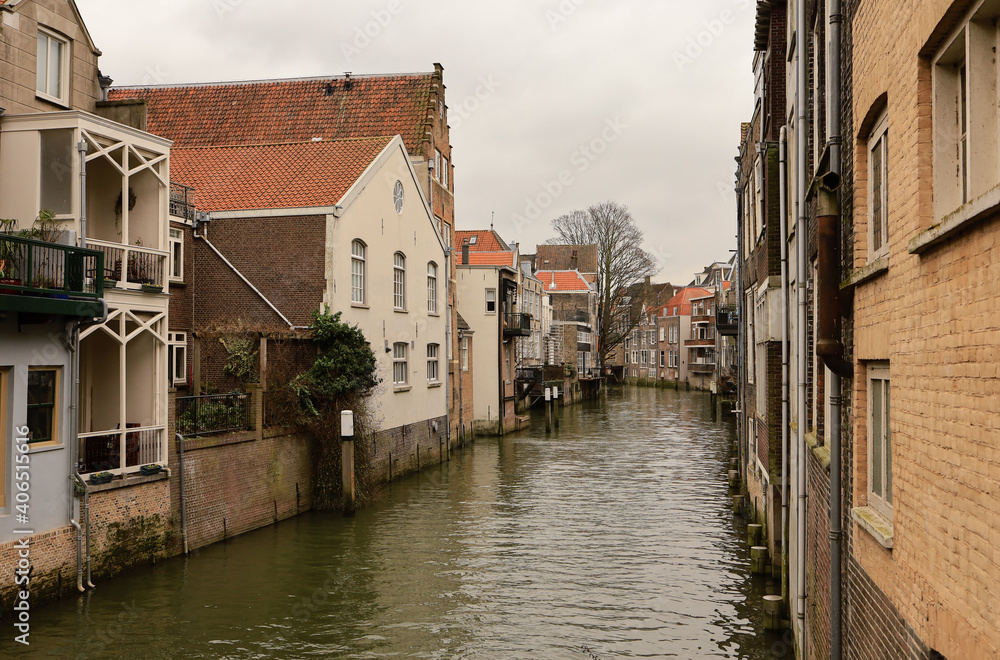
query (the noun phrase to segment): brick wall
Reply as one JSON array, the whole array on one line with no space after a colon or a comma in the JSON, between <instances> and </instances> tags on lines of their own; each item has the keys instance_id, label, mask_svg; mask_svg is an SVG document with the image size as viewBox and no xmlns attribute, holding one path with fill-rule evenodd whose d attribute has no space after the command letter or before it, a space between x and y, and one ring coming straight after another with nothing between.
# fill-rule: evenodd
<instances>
[{"instance_id":1,"label":"brick wall","mask_svg":"<svg viewBox=\"0 0 1000 660\"><path fill-rule=\"evenodd\" d=\"M374 473L383 481L390 481L406 474L414 472L425 466L442 462L448 458L445 431L446 420L444 416L385 430L376 434L373 456Z\"/></svg>"},{"instance_id":2,"label":"brick wall","mask_svg":"<svg viewBox=\"0 0 1000 660\"><path fill-rule=\"evenodd\" d=\"M806 592L808 596L806 616L807 646L807 658L829 658L830 626L830 524L829 511L830 482L829 463L823 461L814 451L807 451L807 465L806 560Z\"/></svg>"}]
</instances>

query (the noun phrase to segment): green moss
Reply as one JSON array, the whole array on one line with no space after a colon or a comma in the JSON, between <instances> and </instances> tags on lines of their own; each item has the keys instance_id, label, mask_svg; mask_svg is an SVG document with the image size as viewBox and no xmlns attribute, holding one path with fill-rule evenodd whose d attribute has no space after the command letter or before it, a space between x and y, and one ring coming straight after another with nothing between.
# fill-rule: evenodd
<instances>
[{"instance_id":1,"label":"green moss","mask_svg":"<svg viewBox=\"0 0 1000 660\"><path fill-rule=\"evenodd\" d=\"M115 522L107 524L104 543L93 555L94 572L103 577L111 577L132 566L144 561L154 562L167 556L173 535L168 522L160 514L148 516L139 516L124 522Z\"/></svg>"}]
</instances>

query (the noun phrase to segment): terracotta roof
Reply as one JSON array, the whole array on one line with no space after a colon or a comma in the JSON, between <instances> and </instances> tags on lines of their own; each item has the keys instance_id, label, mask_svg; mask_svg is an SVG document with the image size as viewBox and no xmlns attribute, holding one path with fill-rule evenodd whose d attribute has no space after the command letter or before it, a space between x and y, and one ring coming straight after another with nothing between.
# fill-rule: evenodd
<instances>
[{"instance_id":1,"label":"terracotta roof","mask_svg":"<svg viewBox=\"0 0 1000 660\"><path fill-rule=\"evenodd\" d=\"M514 251L478 252L474 252L470 250L469 259L469 265L490 265L515 267L514 262Z\"/></svg>"},{"instance_id":2,"label":"terracotta roof","mask_svg":"<svg viewBox=\"0 0 1000 660\"><path fill-rule=\"evenodd\" d=\"M671 316L675 315L674 309L679 308L676 315L690 316L692 309L691 299L713 295L704 288L696 287L686 287L682 289L666 303L667 315Z\"/></svg>"},{"instance_id":3,"label":"terracotta roof","mask_svg":"<svg viewBox=\"0 0 1000 660\"><path fill-rule=\"evenodd\" d=\"M332 205L338 203L351 186L392 139L387 137L365 139L221 147L176 147L171 150L171 180L195 188L195 206L205 211L288 208Z\"/></svg>"},{"instance_id":4,"label":"terracotta roof","mask_svg":"<svg viewBox=\"0 0 1000 660\"><path fill-rule=\"evenodd\" d=\"M578 271L572 270L564 270L560 271L548 270L540 270L534 274L542 283L545 291L567 292L588 291L592 290L587 281Z\"/></svg>"},{"instance_id":5,"label":"terracotta roof","mask_svg":"<svg viewBox=\"0 0 1000 660\"><path fill-rule=\"evenodd\" d=\"M456 241L456 245L462 246L467 238L470 240L469 246L470 252L476 251L487 252L508 251L512 248L499 236L495 230L490 229L488 230L455 230ZM475 242L471 240L475 236Z\"/></svg>"},{"instance_id":6,"label":"terracotta roof","mask_svg":"<svg viewBox=\"0 0 1000 660\"><path fill-rule=\"evenodd\" d=\"M148 108L147 131L173 140L176 146L196 146L301 142L315 138L338 139L399 134L410 154L422 153L421 146L425 139L435 73L351 76L349 85L346 76L143 87L117 87L109 90L108 100L144 99Z\"/></svg>"}]
</instances>

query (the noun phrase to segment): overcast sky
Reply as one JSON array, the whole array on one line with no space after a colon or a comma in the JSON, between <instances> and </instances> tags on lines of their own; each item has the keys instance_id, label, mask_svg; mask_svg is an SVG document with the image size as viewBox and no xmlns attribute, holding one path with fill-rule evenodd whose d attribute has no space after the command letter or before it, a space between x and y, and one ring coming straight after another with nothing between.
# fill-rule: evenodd
<instances>
[{"instance_id":1,"label":"overcast sky","mask_svg":"<svg viewBox=\"0 0 1000 660\"><path fill-rule=\"evenodd\" d=\"M752 109L752 32L755 2L746 0L298 0L76 0L102 55L100 67L119 84L161 84L372 73L431 71L435 62L443 64L455 169L456 219L458 229L487 228L494 214L496 231L528 252L552 236L551 218L610 199L628 206L645 235L646 247L663 266L657 279L683 285L711 261L728 259L736 241L734 177L740 122L749 120Z\"/></svg>"}]
</instances>

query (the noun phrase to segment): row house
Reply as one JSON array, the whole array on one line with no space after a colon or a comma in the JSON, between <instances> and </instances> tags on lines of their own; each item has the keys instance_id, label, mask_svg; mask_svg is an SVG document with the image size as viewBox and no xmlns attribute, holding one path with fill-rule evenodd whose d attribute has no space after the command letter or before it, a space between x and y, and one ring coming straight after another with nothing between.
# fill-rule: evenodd
<instances>
[{"instance_id":1,"label":"row house","mask_svg":"<svg viewBox=\"0 0 1000 660\"><path fill-rule=\"evenodd\" d=\"M669 283L653 283L650 276L646 276L644 281L632 284L625 290L619 303L629 308L629 313L618 315L618 321L623 339L605 358L605 370L619 378L635 378L640 369L638 365L642 364L655 365L655 359L646 363L637 362L633 357L641 361L643 354L631 355L632 348L641 337L637 325L644 322L647 326L653 322L648 319L648 309L661 308L676 292L675 287ZM657 378L652 368L649 372L641 377Z\"/></svg>"},{"instance_id":2,"label":"row house","mask_svg":"<svg viewBox=\"0 0 1000 660\"><path fill-rule=\"evenodd\" d=\"M715 364L710 362L702 362L692 367L692 359L708 360L707 345L704 340L697 340L692 344L692 338L697 336L697 327L707 327L704 322L705 314L696 312L704 312L705 301L713 295L702 287L688 286L681 289L667 301L657 320L658 332L662 327L664 358L664 364L661 377L663 380L697 386L701 385L703 389L708 389L704 364ZM696 311L695 300L699 300ZM703 329L703 335L708 329Z\"/></svg>"},{"instance_id":3,"label":"row house","mask_svg":"<svg viewBox=\"0 0 1000 660\"><path fill-rule=\"evenodd\" d=\"M456 296L455 219L454 214L455 168L450 136L442 66L436 63L432 72L408 74L371 74L196 84L114 87L108 91L108 98L122 107L130 107L151 132L170 138L176 147L227 147L400 136L439 235L445 243L447 258L439 260L437 278L443 296L440 313L449 319L448 337L442 349L442 380L447 382L450 422L449 437L457 437L460 402L458 369L459 339ZM177 369L179 393L200 391L201 383L193 382L194 365L192 326L179 324L188 321L191 289L178 280L170 292L175 295L178 323L170 331L180 357L180 346L187 345L188 377L185 384L182 369ZM194 213L177 215L171 226L171 239L178 245L191 245ZM180 211L190 208L194 191L175 185L174 206Z\"/></svg>"},{"instance_id":4,"label":"row house","mask_svg":"<svg viewBox=\"0 0 1000 660\"><path fill-rule=\"evenodd\" d=\"M596 286L584 274L575 270L539 270L534 274L540 281L551 301L552 309L552 325L550 333L553 338L553 355L549 363L570 366L575 373L575 379L595 377L598 366L596 362L597 295ZM576 390L567 394L574 395L579 393L579 385L575 384Z\"/></svg>"},{"instance_id":5,"label":"row house","mask_svg":"<svg viewBox=\"0 0 1000 660\"><path fill-rule=\"evenodd\" d=\"M637 323L622 343L626 379L632 380L653 381L665 378L665 373L661 373L666 364L666 349L662 345L666 340L666 331L660 320L665 310L665 306L649 306L643 305Z\"/></svg>"},{"instance_id":6,"label":"row house","mask_svg":"<svg viewBox=\"0 0 1000 660\"><path fill-rule=\"evenodd\" d=\"M92 555L94 572L116 571L139 557L118 557L116 567L101 563L111 529L130 529L141 518L146 536L129 539L163 549L170 526L170 499L166 473L142 477L141 466L154 463L168 469L167 345L168 341L168 217L170 141L119 121L101 99L110 80L99 73L98 51L73 0L26 0L0 3L0 218L4 218L0 244L0 569L0 590L6 603L14 591L14 543L26 540L31 547L31 594L36 598L75 584L82 590L90 580ZM114 481L100 486L84 483L95 472Z\"/></svg>"},{"instance_id":7,"label":"row house","mask_svg":"<svg viewBox=\"0 0 1000 660\"><path fill-rule=\"evenodd\" d=\"M1000 619L992 586L1000 576L994 550L1000 542L1000 485L996 369L1000 327L995 311L1000 291L988 284L1000 278L996 216L1000 209L995 58L1000 10L989 0L918 2L799 0L790 3L758 2L754 45L755 111L743 129L738 169L739 245L737 320L741 356L739 437L740 463L754 518L765 524L799 658L983 658L1000 656Z\"/></svg>"}]
</instances>

